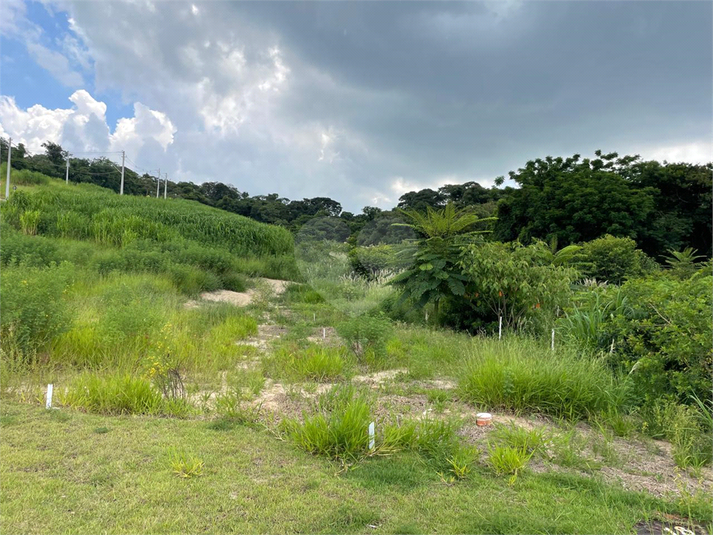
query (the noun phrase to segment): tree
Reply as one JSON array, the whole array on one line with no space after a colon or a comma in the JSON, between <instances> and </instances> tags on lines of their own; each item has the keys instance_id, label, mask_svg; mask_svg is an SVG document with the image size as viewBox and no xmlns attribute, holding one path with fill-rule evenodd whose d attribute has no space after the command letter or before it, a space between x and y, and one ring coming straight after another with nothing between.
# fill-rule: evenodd
<instances>
[{"instance_id":1,"label":"tree","mask_svg":"<svg viewBox=\"0 0 713 535\"><path fill-rule=\"evenodd\" d=\"M560 244L567 245L582 241L589 241L605 234L636 239L642 231L646 221L654 209L653 188L636 186L622 175L632 163L630 157L618 158L616 153L604 155L597 151L598 158L580 160L579 154L566 159L549 157L527 162L525 167L510 173L510 177L522 187L511 191L508 197L501 200L498 206L498 220L495 226L494 237L502 241L518 240L527 244L534 238L549 240L555 236Z\"/></svg>"},{"instance_id":2,"label":"tree","mask_svg":"<svg viewBox=\"0 0 713 535\"><path fill-rule=\"evenodd\" d=\"M461 297L465 295L465 284L467 280L458 264L461 247L483 231L475 231L471 229L481 221L476 215L466 210L456 210L453 204L449 203L443 210L435 210L429 207L425 213L414 210L400 210L399 212L411 222L400 224L410 228L420 236L410 252L413 256L413 266L392 279L391 283L402 291L401 301L408 298L421 308L430 302L434 302L435 312L437 318L441 301L452 296Z\"/></svg>"}]
</instances>

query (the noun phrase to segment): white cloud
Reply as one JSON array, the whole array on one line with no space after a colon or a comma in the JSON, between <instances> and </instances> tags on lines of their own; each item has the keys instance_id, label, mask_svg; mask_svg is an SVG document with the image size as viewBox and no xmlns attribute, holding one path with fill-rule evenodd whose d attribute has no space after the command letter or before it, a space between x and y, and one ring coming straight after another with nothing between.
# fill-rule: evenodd
<instances>
[{"instance_id":1,"label":"white cloud","mask_svg":"<svg viewBox=\"0 0 713 535\"><path fill-rule=\"evenodd\" d=\"M697 164L704 164L713 161L713 142L692 142L687 143L644 148L638 151L645 159L650 159L674 163L685 162Z\"/></svg>"},{"instance_id":2,"label":"white cloud","mask_svg":"<svg viewBox=\"0 0 713 535\"><path fill-rule=\"evenodd\" d=\"M19 108L12 97L0 97L0 135L11 136L16 143L24 143L29 151L34 153L43 152L42 143L48 141L58 143L71 152L78 153L89 151L114 151L125 150L134 161L142 160L151 165L173 142L176 129L166 114L151 109L140 103L134 104L134 116L130 118L122 118L118 120L115 130L112 134L106 121L106 103L94 99L86 90L77 90L68 99L75 105L71 108L50 110L39 105L32 106L26 110Z\"/></svg>"}]
</instances>

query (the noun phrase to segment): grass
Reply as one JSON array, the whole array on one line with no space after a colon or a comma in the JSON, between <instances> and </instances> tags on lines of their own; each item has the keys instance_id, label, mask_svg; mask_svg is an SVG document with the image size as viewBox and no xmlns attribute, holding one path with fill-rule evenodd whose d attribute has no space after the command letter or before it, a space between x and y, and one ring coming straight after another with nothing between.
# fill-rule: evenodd
<instances>
[{"instance_id":1,"label":"grass","mask_svg":"<svg viewBox=\"0 0 713 535\"><path fill-rule=\"evenodd\" d=\"M471 356L460 373L459 386L462 398L479 407L490 409L501 408L516 412L538 413L575 420L582 419L621 406L627 384L618 382L603 362L588 355L582 355L566 347L552 353L544 343L526 338L511 338L504 341L481 339L474 345Z\"/></svg>"},{"instance_id":2,"label":"grass","mask_svg":"<svg viewBox=\"0 0 713 535\"><path fill-rule=\"evenodd\" d=\"M287 532L464 533L628 533L638 521L675 513L705 523L713 514L708 497L691 497L685 501L668 501L623 490L594 479L571 475L522 473L513 485L476 464L467 478L453 486L445 484L415 453L406 452L370 459L337 477L334 462L296 450L289 442L278 441L265 432L244 428L217 432L200 421L133 417L109 417L68 411L64 420L41 408L4 401L0 409L3 422L14 416L14 423L4 426L0 435L0 490L3 496L2 531L8 533L112 533L239 532L282 533ZM185 451L204 462L201 477L178 478L166 460L172 451ZM109 433L95 434L97 427L109 427Z\"/></svg>"},{"instance_id":3,"label":"grass","mask_svg":"<svg viewBox=\"0 0 713 535\"><path fill-rule=\"evenodd\" d=\"M186 416L192 409L184 399L165 399L159 391L155 389L147 379L118 374L101 377L86 373L77 378L60 398L63 405L95 413L116 415L131 414Z\"/></svg>"},{"instance_id":4,"label":"grass","mask_svg":"<svg viewBox=\"0 0 713 535\"><path fill-rule=\"evenodd\" d=\"M342 379L350 367L351 361L344 348L311 344L306 347L301 347L296 343L288 343L275 348L272 354L263 359L263 365L266 372L272 377L292 382L303 381L327 382Z\"/></svg>"},{"instance_id":5,"label":"grass","mask_svg":"<svg viewBox=\"0 0 713 535\"><path fill-rule=\"evenodd\" d=\"M281 424L284 433L300 448L310 453L319 454L335 459L341 459L349 461L355 460L369 452L368 426L374 420L372 402L367 394L349 385L345 386L340 385L319 397L315 414L305 414L302 421L286 418Z\"/></svg>"}]
</instances>

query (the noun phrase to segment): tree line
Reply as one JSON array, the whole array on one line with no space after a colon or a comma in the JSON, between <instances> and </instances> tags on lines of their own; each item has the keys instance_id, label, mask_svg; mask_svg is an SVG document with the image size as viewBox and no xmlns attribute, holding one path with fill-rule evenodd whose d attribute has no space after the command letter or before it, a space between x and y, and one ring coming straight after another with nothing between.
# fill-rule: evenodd
<instances>
[{"instance_id":1,"label":"tree line","mask_svg":"<svg viewBox=\"0 0 713 535\"><path fill-rule=\"evenodd\" d=\"M457 210L467 209L481 219L492 218L487 229L494 240L505 242L517 241L525 245L540 239L562 247L607 235L630 238L648 255L660 260L671 251L680 251L689 246L710 259L712 246L711 208L712 204L713 162L704 165L662 162L597 151L592 159L576 154L570 157L548 157L529 161L508 176L520 187L503 187L504 177L497 177L493 187L484 187L476 182L446 185L435 190L428 188L403 194L395 211L368 206L359 213L345 212L339 202L325 196L292 200L275 194L253 196L223 182L168 182L168 195L196 201L262 222L280 225L296 233L307 222L320 217L338 218L346 224L343 238L364 244L399 241L405 234L392 224L400 219L400 210L442 209L450 203ZM58 144L46 141L43 154L30 155L21 143L13 149L12 168L34 171L64 179L68 153ZM119 192L120 177L115 164L106 158L70 158L70 182L95 184ZM148 174L140 174L126 167L124 192L133 195L156 195L156 178ZM6 158L7 142L0 138L0 157Z\"/></svg>"}]
</instances>

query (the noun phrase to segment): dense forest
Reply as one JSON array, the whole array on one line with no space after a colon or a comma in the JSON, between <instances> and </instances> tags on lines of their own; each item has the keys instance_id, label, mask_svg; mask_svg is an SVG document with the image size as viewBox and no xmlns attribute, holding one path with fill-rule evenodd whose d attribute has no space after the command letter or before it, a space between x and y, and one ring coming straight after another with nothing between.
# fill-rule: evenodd
<instances>
[{"instance_id":1,"label":"dense forest","mask_svg":"<svg viewBox=\"0 0 713 535\"><path fill-rule=\"evenodd\" d=\"M523 167L508 174L519 187L503 187L504 177L495 178L495 186L488 188L472 182L410 192L401 196L397 208L423 211L428 208L439 209L451 204L458 209L468 209L481 218L495 217L489 224L492 238L501 241L517 241L526 245L538 239L563 247L607 235L634 240L642 251L661 262L669 253L691 247L706 258L711 258L712 234L711 218L713 163L703 165L646 161L637 156L624 156L596 151L594 158L583 158L577 154L570 157L548 157L527 162ZM344 222L353 242L364 228L369 229L358 237L359 245L398 241L404 236L402 230L391 224L400 218L398 211L366 206L359 215L344 210L338 201L325 197L290 200L276 193L252 196L232 185L219 182L194 183L169 181L167 188L169 197L193 200L265 223L278 224L296 233L306 222L318 217L337 217ZM68 153L58 144L46 141L44 154L30 155L22 144L12 150L12 167L64 179ZM106 158L88 159L70 157L69 180L76 183L91 183L119 192L120 175L115 164ZM156 178L148 174L141 175L127 167L125 173L125 193L132 195L153 196L156 192ZM1 157L6 160L7 142L3 138L0 142Z\"/></svg>"}]
</instances>

